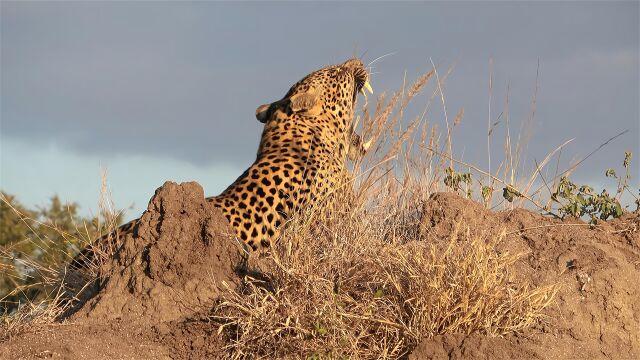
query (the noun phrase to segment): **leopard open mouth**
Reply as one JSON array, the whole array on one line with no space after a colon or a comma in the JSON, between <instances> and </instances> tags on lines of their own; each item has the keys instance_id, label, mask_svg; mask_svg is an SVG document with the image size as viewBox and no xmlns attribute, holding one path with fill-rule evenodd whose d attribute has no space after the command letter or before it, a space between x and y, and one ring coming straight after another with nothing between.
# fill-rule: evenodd
<instances>
[{"instance_id":1,"label":"leopard open mouth","mask_svg":"<svg viewBox=\"0 0 640 360\"><path fill-rule=\"evenodd\" d=\"M366 96L365 89L370 93L373 94L372 88L369 82L369 75L364 67L361 62L359 66L354 69L355 89L353 96L354 102L359 92Z\"/></svg>"},{"instance_id":2,"label":"leopard open mouth","mask_svg":"<svg viewBox=\"0 0 640 360\"><path fill-rule=\"evenodd\" d=\"M373 95L373 90L369 82L369 74L363 64L359 59L353 59L346 62L352 69L355 84L354 89L353 97L352 99L354 107L355 105L358 93L362 93L366 97L365 89L366 90ZM364 155L372 144L372 138L365 142L362 139L360 135L355 132L355 128L358 124L352 124L351 130L352 136L352 142L351 146L356 146L356 153L360 153L360 156ZM355 144L353 139L356 139Z\"/></svg>"},{"instance_id":3,"label":"leopard open mouth","mask_svg":"<svg viewBox=\"0 0 640 360\"><path fill-rule=\"evenodd\" d=\"M342 66L343 70L352 74L354 78L354 91L352 99L354 104L355 104L358 93L362 92L361 93L366 96L365 90L370 91L368 92L373 93L372 87L369 83L369 74L364 65L360 60L356 58L352 58L344 63Z\"/></svg>"}]
</instances>

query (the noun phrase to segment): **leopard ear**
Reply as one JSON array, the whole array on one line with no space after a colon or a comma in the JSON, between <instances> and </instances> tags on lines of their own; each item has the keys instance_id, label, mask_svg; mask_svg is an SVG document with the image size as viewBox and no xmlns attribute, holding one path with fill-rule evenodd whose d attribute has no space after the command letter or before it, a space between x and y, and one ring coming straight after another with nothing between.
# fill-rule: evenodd
<instances>
[{"instance_id":1,"label":"leopard ear","mask_svg":"<svg viewBox=\"0 0 640 360\"><path fill-rule=\"evenodd\" d=\"M291 110L294 112L307 111L311 110L317 104L318 97L315 92L309 91L293 95L289 98Z\"/></svg>"},{"instance_id":2,"label":"leopard ear","mask_svg":"<svg viewBox=\"0 0 640 360\"><path fill-rule=\"evenodd\" d=\"M258 121L262 123L266 123L268 116L269 108L270 108L272 104L264 104L257 107L256 112L256 118Z\"/></svg>"}]
</instances>

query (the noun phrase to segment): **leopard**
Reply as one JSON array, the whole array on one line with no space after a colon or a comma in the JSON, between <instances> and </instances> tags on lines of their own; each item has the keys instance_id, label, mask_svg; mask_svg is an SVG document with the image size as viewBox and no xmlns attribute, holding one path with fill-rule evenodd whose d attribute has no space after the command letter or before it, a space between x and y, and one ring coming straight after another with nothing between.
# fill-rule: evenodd
<instances>
[{"instance_id":1,"label":"leopard","mask_svg":"<svg viewBox=\"0 0 640 360\"><path fill-rule=\"evenodd\" d=\"M360 59L353 58L342 63L324 67L309 74L294 84L280 100L258 106L255 115L257 120L264 124L255 161L230 185L219 195L205 198L215 207L219 208L235 232L236 237L253 251L266 251L278 239L282 226L297 211L312 204L333 190L344 171L347 160L361 159L371 145L371 141L364 142L354 128L353 120L358 94L373 93L369 80L369 72ZM140 219L135 219L119 227L114 234L105 235L102 239L108 238L112 241L135 230ZM93 254L91 245L74 258L72 265L77 268L84 267Z\"/></svg>"},{"instance_id":2,"label":"leopard","mask_svg":"<svg viewBox=\"0 0 640 360\"><path fill-rule=\"evenodd\" d=\"M347 159L354 160L363 156L370 146L371 141L363 142L361 136L355 132L353 125L354 112L358 94L366 90L373 93L369 80L369 73L361 60L354 58L340 64L328 66L313 72L292 86L282 99L256 108L256 117L264 126L255 162L233 183L219 195L206 199L221 209L225 217L236 231L236 235L253 250L266 249L278 238L280 228L293 212L312 203L325 194L332 191L343 171Z\"/></svg>"}]
</instances>

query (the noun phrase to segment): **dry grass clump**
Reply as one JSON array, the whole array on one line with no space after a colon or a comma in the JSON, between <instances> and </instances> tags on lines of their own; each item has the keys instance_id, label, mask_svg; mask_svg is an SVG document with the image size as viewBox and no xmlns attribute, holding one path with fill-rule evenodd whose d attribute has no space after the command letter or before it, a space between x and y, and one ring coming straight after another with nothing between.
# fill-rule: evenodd
<instances>
[{"instance_id":1,"label":"dry grass clump","mask_svg":"<svg viewBox=\"0 0 640 360\"><path fill-rule=\"evenodd\" d=\"M272 255L261 262L262 277L248 277L243 287L237 290L228 290L215 308L212 316L227 340L229 358L257 357L274 358L397 358L405 354L422 339L441 334L479 332L494 336L519 331L535 323L552 300L557 288L553 286L534 288L525 281L516 281L510 267L522 254L497 253L495 247L504 237L488 238L473 237L462 223L448 239L416 238L416 223L408 220L415 216L390 216L384 200L379 201L377 208L365 210L341 199L324 209L310 209L291 222Z\"/></svg>"},{"instance_id":2,"label":"dry grass clump","mask_svg":"<svg viewBox=\"0 0 640 360\"><path fill-rule=\"evenodd\" d=\"M48 299L36 302L27 302L23 304L14 313L0 317L0 342L10 339L26 331L35 331L37 326L42 325L50 324L56 321L62 314L66 310L66 306L62 306L59 301ZM56 298L62 295L58 294Z\"/></svg>"}]
</instances>

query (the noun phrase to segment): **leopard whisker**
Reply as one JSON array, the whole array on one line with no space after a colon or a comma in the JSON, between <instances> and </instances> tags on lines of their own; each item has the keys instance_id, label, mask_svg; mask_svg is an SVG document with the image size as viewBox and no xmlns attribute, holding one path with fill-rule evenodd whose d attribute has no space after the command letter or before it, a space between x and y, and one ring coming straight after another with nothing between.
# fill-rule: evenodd
<instances>
[{"instance_id":1,"label":"leopard whisker","mask_svg":"<svg viewBox=\"0 0 640 360\"><path fill-rule=\"evenodd\" d=\"M367 67L371 67L374 63L388 56L395 55L396 53L397 52L392 52L381 56L375 59L368 64Z\"/></svg>"}]
</instances>

